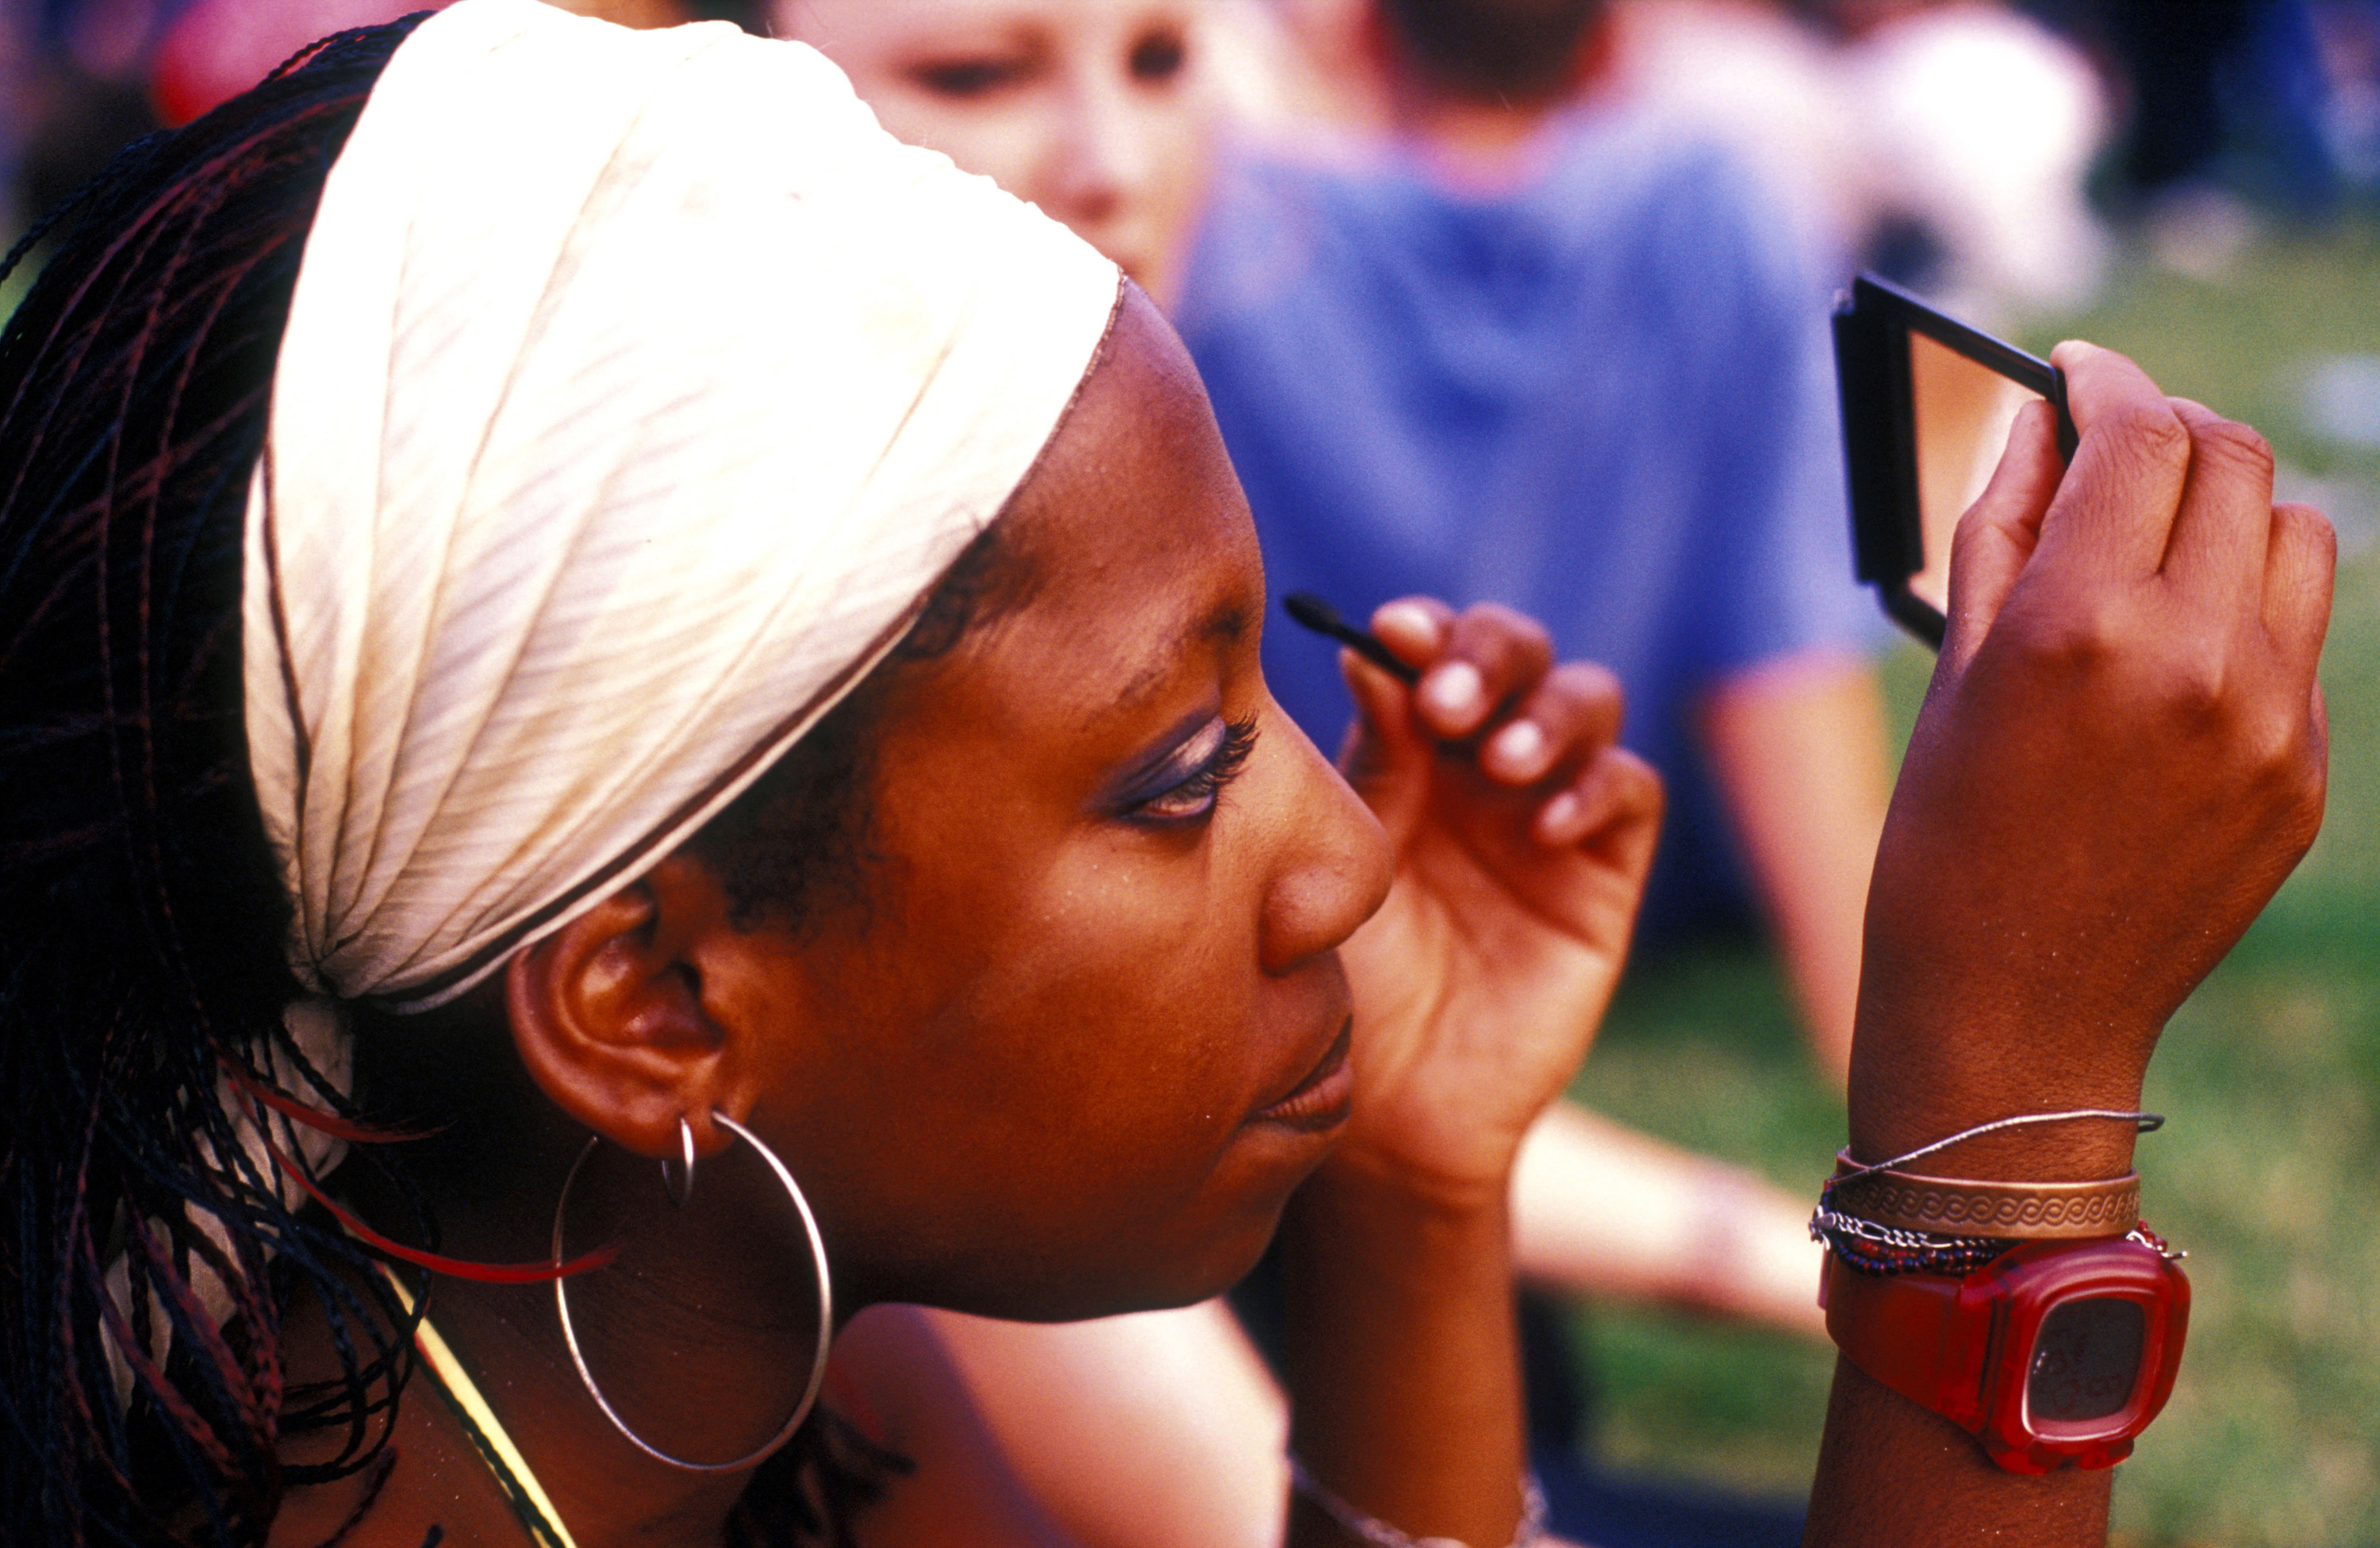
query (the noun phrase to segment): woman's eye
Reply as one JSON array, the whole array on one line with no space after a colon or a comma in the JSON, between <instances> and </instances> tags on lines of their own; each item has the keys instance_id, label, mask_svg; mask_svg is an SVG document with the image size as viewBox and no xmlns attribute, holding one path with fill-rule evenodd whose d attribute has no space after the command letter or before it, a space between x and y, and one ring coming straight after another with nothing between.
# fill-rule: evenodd
<instances>
[{"instance_id":1,"label":"woman's eye","mask_svg":"<svg viewBox=\"0 0 2380 1548\"><path fill-rule=\"evenodd\" d=\"M1148 33L1135 40L1128 58L1128 67L1134 79L1152 84L1169 81L1181 73L1187 60L1187 43L1181 32L1167 30Z\"/></svg>"},{"instance_id":2,"label":"woman's eye","mask_svg":"<svg viewBox=\"0 0 2380 1548\"><path fill-rule=\"evenodd\" d=\"M1022 55L986 55L938 61L915 67L908 72L913 81L930 94L955 100L979 99L1025 81L1033 69L1033 61Z\"/></svg>"},{"instance_id":3,"label":"woman's eye","mask_svg":"<svg viewBox=\"0 0 2380 1548\"><path fill-rule=\"evenodd\" d=\"M1141 783L1143 793L1129 797L1123 814L1136 821L1163 825L1188 825L1203 821L1214 811L1223 788L1244 769L1257 743L1257 722L1252 718L1234 722L1213 721Z\"/></svg>"}]
</instances>

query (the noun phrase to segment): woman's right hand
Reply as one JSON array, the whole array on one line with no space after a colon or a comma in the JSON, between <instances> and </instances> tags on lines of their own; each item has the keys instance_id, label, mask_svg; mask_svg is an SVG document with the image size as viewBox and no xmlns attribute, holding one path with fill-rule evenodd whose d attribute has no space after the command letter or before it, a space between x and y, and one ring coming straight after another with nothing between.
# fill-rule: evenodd
<instances>
[{"instance_id":1,"label":"woman's right hand","mask_svg":"<svg viewBox=\"0 0 2380 1548\"><path fill-rule=\"evenodd\" d=\"M2046 404L2021 415L1994 481L1961 525L1953 555L1950 628L1893 798L1870 896L1858 1033L1851 1082L1853 1151L1881 1160L1988 1118L2046 1109L2135 1106L2146 1063L2166 1020L2260 911L2318 832L2325 784L2326 726L2315 669L2329 610L2336 542L2327 521L2307 506L2272 504L2272 456L2260 436L2194 404L2166 398L2131 360L2084 344L2058 349L2080 439L2070 468L2060 464ZM2125 1169L2132 1134L2107 1123L2008 1131L1928 1161L1951 1175L2090 1177Z\"/></svg>"}]
</instances>

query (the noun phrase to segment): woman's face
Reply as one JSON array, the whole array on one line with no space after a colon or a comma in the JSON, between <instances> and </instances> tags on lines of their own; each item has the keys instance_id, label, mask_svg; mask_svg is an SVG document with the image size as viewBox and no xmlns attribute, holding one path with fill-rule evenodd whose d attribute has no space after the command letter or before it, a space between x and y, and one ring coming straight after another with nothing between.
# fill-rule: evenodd
<instances>
[{"instance_id":1,"label":"woman's face","mask_svg":"<svg viewBox=\"0 0 2380 1548\"><path fill-rule=\"evenodd\" d=\"M1031 576L1028 600L972 632L953 654L896 680L877 752L868 897L789 932L757 931L745 968L705 974L705 995L754 1025L794 1029L759 1041L752 1122L783 1154L819 1209L837 1273L860 1299L917 1300L1043 1320L1185 1301L1215 1293L1253 1263L1292 1188L1319 1161L1345 1108L1349 995L1334 949L1379 902L1389 879L1385 842L1370 813L1269 698L1257 660L1265 592L1255 534L1191 364L1152 306L1135 292L1101 364L1004 518Z\"/></svg>"},{"instance_id":2,"label":"woman's face","mask_svg":"<svg viewBox=\"0 0 2380 1548\"><path fill-rule=\"evenodd\" d=\"M1181 254L1204 196L1211 153L1212 111L1195 66L1198 0L775 0L777 32L813 44L841 66L890 133L938 151L1068 225L1160 299L1170 298Z\"/></svg>"}]
</instances>

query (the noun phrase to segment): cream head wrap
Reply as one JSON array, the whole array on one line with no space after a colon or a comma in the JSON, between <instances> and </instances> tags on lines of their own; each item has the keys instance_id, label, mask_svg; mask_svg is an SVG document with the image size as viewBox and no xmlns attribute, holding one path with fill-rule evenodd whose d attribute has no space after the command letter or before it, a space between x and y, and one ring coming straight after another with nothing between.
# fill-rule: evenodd
<instances>
[{"instance_id":1,"label":"cream head wrap","mask_svg":"<svg viewBox=\"0 0 2380 1548\"><path fill-rule=\"evenodd\" d=\"M893 142L822 56L714 24L639 34L521 0L459 0L397 49L326 182L278 357L267 444L249 497L244 604L246 718L253 778L297 913L291 954L301 979L326 993L419 1008L449 999L662 858L748 785L896 643L936 579L1024 479L1099 347L1120 292L1117 269L1057 225L932 154Z\"/></svg>"}]
</instances>

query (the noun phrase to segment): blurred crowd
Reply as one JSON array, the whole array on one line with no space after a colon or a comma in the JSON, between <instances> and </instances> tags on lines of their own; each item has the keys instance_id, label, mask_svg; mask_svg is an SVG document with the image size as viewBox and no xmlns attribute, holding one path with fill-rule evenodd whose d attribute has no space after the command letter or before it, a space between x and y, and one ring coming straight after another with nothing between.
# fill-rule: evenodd
<instances>
[{"instance_id":1,"label":"blurred crowd","mask_svg":"<svg viewBox=\"0 0 2380 1548\"><path fill-rule=\"evenodd\" d=\"M1873 266L1985 316L2069 309L2089 299L2116 234L2138 239L2157 259L2195 273L2217 273L2263 222L2318 220L2380 188L2380 0L1618 0L1607 8L1593 91L1604 103L1637 106L1678 133L1722 141L1749 162L1836 269ZM16 231L147 128L181 123L249 84L314 37L420 8L421 0L7 0L0 6L0 231ZM1364 0L1192 0L1208 30L1206 59L1227 116L1245 134L1295 137L1316 145L1379 128L1389 110L1353 57L1360 48ZM568 8L641 27L717 18L770 31L771 0L564 0Z\"/></svg>"},{"instance_id":2,"label":"blurred crowd","mask_svg":"<svg viewBox=\"0 0 2380 1548\"><path fill-rule=\"evenodd\" d=\"M300 47L342 29L380 23L436 4L424 0L0 0L0 229L13 229L30 220L101 167L118 146L155 128L177 126L251 85ZM565 7L635 26L662 26L691 19L723 18L765 30L759 4L685 4L678 0L577 0Z\"/></svg>"}]
</instances>

